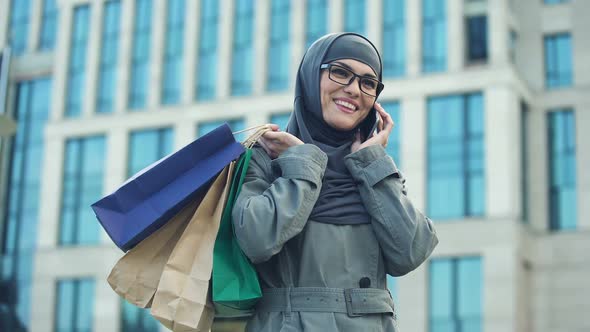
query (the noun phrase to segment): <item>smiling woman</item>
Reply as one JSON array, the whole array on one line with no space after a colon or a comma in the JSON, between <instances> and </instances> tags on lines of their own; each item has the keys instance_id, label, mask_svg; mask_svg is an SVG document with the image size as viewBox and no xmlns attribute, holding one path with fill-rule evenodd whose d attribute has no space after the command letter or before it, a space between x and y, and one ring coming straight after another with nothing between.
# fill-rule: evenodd
<instances>
[{"instance_id":1,"label":"smiling woman","mask_svg":"<svg viewBox=\"0 0 590 332\"><path fill-rule=\"evenodd\" d=\"M247 331L396 331L397 327L392 296L387 290L387 274L395 276L403 275L417 268L430 254L438 242L435 231L430 220L417 210L406 196L405 181L384 148L394 125L393 120L376 100L383 88L381 58L373 44L361 35L350 33L326 35L312 44L302 60L297 76L294 109L285 132L276 125L258 141L243 185L232 212L235 233L242 250L255 265L263 291L263 296L247 326ZM373 129L379 119L378 133Z\"/></svg>"}]
</instances>

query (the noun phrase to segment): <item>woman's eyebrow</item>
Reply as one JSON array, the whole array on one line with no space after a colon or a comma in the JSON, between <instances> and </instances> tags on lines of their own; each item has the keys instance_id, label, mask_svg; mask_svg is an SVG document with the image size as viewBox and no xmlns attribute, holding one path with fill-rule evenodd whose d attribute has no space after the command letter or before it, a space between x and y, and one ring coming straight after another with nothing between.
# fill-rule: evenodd
<instances>
[{"instance_id":1,"label":"woman's eyebrow","mask_svg":"<svg viewBox=\"0 0 590 332\"><path fill-rule=\"evenodd\" d=\"M348 69L353 72L355 71L350 66L345 63L338 61L336 61L332 62ZM366 76L377 79L376 78L376 77L373 73L369 72L361 75L362 76Z\"/></svg>"}]
</instances>

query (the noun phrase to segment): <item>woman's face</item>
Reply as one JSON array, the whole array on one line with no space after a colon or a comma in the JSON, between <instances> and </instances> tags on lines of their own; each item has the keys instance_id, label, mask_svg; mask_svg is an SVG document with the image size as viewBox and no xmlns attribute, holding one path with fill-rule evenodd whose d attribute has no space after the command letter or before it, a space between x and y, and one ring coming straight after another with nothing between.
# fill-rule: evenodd
<instances>
[{"instance_id":1,"label":"woman's face","mask_svg":"<svg viewBox=\"0 0 590 332\"><path fill-rule=\"evenodd\" d=\"M329 70L322 70L320 85L320 91L323 120L334 129L345 131L351 130L358 126L367 116L374 103L376 98L366 94L360 90L357 77L350 85L342 85L333 81L329 77ZM359 61L351 59L342 59L330 62L349 69L358 75L377 78L371 67Z\"/></svg>"}]
</instances>

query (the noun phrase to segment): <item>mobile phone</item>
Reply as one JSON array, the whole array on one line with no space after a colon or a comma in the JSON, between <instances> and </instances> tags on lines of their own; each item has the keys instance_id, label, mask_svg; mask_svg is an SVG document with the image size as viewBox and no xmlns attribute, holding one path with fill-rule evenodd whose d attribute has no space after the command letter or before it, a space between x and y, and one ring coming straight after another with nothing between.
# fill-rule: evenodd
<instances>
[{"instance_id":1,"label":"mobile phone","mask_svg":"<svg viewBox=\"0 0 590 332\"><path fill-rule=\"evenodd\" d=\"M371 137L374 133L379 131L379 124L380 120L377 114L377 110L373 107L370 111L367 117L367 118L372 120L365 120L361 126L360 129L363 142L364 141Z\"/></svg>"}]
</instances>

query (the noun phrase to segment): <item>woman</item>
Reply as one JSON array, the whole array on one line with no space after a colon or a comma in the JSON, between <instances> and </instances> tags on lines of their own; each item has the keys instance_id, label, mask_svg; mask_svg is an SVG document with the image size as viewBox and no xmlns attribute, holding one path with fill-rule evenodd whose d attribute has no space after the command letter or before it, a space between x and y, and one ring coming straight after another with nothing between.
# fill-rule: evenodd
<instances>
[{"instance_id":1,"label":"woman","mask_svg":"<svg viewBox=\"0 0 590 332\"><path fill-rule=\"evenodd\" d=\"M382 65L379 53L369 41L358 34L342 33L324 36L313 44L304 56L297 75L294 109L286 132L279 131L276 125L259 140L260 148L255 148L246 178L233 210L233 220L237 238L244 252L256 266L264 294L246 328L250 331L396 331L396 326L393 302L386 285L386 274L401 276L415 269L428 257L438 242L432 222L415 208L405 194L404 180L384 148L394 125L393 121L376 100L381 90ZM380 119L376 132L373 125Z\"/></svg>"}]
</instances>

